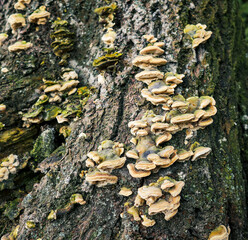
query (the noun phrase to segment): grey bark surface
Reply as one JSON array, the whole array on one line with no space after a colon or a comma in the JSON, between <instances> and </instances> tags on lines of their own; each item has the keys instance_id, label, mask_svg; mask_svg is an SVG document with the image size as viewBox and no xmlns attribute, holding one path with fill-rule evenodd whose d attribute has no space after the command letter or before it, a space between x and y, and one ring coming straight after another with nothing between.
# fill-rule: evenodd
<instances>
[{"instance_id":1,"label":"grey bark surface","mask_svg":"<svg viewBox=\"0 0 248 240\"><path fill-rule=\"evenodd\" d=\"M93 60L101 55L103 28L98 22L98 16L93 12L95 8L103 6L104 1L79 0L71 1L48 1L34 1L26 11L28 15L44 3L51 14L51 21L36 31L34 25L28 25L25 30L11 37L0 51L1 66L7 66L10 71L6 74L0 73L1 102L6 103L9 109L5 115L1 116L0 121L6 123L6 128L21 127L22 122L18 112L30 108L39 96L34 90L41 86L43 77L57 78L60 71L58 60L53 53L50 44L51 22L59 17L68 21L76 33L76 46L69 60L69 66L79 74L80 85L94 86L97 90L84 107L82 117L72 124L72 131L65 144L65 154L61 156L56 154L44 160L46 168L38 181L21 203L22 212L7 227L4 223L5 217L1 216L2 233L11 232L11 225L21 224L17 239L86 239L135 239L178 240L207 239L212 230L222 224L231 228L230 240L248 239L246 234L247 210L246 196L247 186L245 173L247 169L246 140L247 136L245 131L247 98L245 94L247 87L242 66L245 66L243 36L238 11L237 1L231 0L213 1L203 0L199 1L163 0L117 0L118 8L115 18L114 30L117 34L116 47L123 55L116 71L106 73L106 82L100 86L97 80L98 71L92 67ZM171 71L186 75L183 84L177 87L177 92L187 97L194 96L210 95L215 98L218 112L212 125L203 130L199 130L197 134L192 140L212 148L212 152L207 158L193 162L177 163L144 179L135 179L130 176L126 167L112 171L119 179L117 184L99 188L90 185L79 177L80 171L88 169L85 165L86 155L89 151L96 150L101 141L108 139L125 143L128 149L131 136L127 122L140 118L149 109L153 109L157 114L162 112L160 107L154 107L141 97L140 92L144 85L133 78L139 70L131 65L132 60L145 45L143 34L153 34L160 40L165 42L165 58L168 62L165 67L159 68L162 72ZM186 182L181 195L181 204L177 215L167 222L161 214L155 215L156 225L147 229L123 210L125 202L133 203L138 187L155 181L161 176L166 175ZM189 47L182 31L186 25L198 23L206 24L213 33L212 37L194 51ZM14 145L0 142L1 157L13 153L22 155L33 148L31 138L37 137L41 129L35 126L23 148L22 140ZM48 214L53 210L63 207L74 193L81 193L87 203L83 206L76 205L71 211L60 216L55 221L47 220ZM7 46L18 39L32 40L34 48L18 55L8 53ZM9 15L15 12L13 6L15 1L4 1L0 9L1 31L10 31L6 21ZM173 138L172 143L179 148L184 146L185 133L179 132ZM134 194L128 198L117 194L122 186L132 187ZM12 189L0 192L0 203L7 199L6 194L11 194ZM26 229L25 224L28 220L36 223L35 229ZM54 125L47 123L42 129ZM119 216L124 211L124 218ZM86 133L86 137L82 137L82 133ZM132 162L129 158L127 163Z\"/></svg>"}]
</instances>

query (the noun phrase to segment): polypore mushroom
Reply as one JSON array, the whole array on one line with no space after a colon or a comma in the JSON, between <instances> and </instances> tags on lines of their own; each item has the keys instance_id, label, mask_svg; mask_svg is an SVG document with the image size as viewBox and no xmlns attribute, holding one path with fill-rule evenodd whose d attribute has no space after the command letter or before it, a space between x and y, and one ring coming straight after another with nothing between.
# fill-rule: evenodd
<instances>
[{"instance_id":1,"label":"polypore mushroom","mask_svg":"<svg viewBox=\"0 0 248 240\"><path fill-rule=\"evenodd\" d=\"M138 208L137 208L133 206L133 207L130 208L126 211L130 214L133 215L134 220L136 221L140 221L141 219L139 215L139 211Z\"/></svg>"},{"instance_id":2,"label":"polypore mushroom","mask_svg":"<svg viewBox=\"0 0 248 240\"><path fill-rule=\"evenodd\" d=\"M211 152L211 148L207 147L198 147L194 149L194 154L192 160L193 161L194 161L200 158L206 158L209 153Z\"/></svg>"},{"instance_id":3,"label":"polypore mushroom","mask_svg":"<svg viewBox=\"0 0 248 240\"><path fill-rule=\"evenodd\" d=\"M142 224L142 225L146 227L150 227L154 225L156 223L155 220L152 220L146 217L148 216L144 215L141 215L142 219L143 219Z\"/></svg>"},{"instance_id":4,"label":"polypore mushroom","mask_svg":"<svg viewBox=\"0 0 248 240\"><path fill-rule=\"evenodd\" d=\"M105 170L110 170L119 168L123 167L124 163L125 164L126 159L125 157L121 157L123 158L112 159L104 161L97 166L98 169Z\"/></svg>"},{"instance_id":5,"label":"polypore mushroom","mask_svg":"<svg viewBox=\"0 0 248 240\"><path fill-rule=\"evenodd\" d=\"M16 13L18 14L14 14L10 15L9 19L8 17L8 22L10 25L13 33L15 33L17 29L22 27L26 25L26 22L24 16L22 14Z\"/></svg>"},{"instance_id":6,"label":"polypore mushroom","mask_svg":"<svg viewBox=\"0 0 248 240\"><path fill-rule=\"evenodd\" d=\"M168 190L167 191L174 197L178 196L182 190L183 186L184 188L185 183L182 181L175 181L174 186Z\"/></svg>"},{"instance_id":7,"label":"polypore mushroom","mask_svg":"<svg viewBox=\"0 0 248 240\"><path fill-rule=\"evenodd\" d=\"M117 35L115 31L111 28L108 28L107 33L102 36L102 40L107 46L108 44L110 48L113 48L114 46L114 42L116 38L116 34Z\"/></svg>"},{"instance_id":8,"label":"polypore mushroom","mask_svg":"<svg viewBox=\"0 0 248 240\"><path fill-rule=\"evenodd\" d=\"M125 196L129 196L132 195L132 190L128 188L124 187L122 187L119 193L119 195Z\"/></svg>"},{"instance_id":9,"label":"polypore mushroom","mask_svg":"<svg viewBox=\"0 0 248 240\"><path fill-rule=\"evenodd\" d=\"M135 165L135 168L138 170L143 170L148 171L152 170L156 168L156 165L153 163L149 161L145 160L140 160L142 161L138 161Z\"/></svg>"},{"instance_id":10,"label":"polypore mushroom","mask_svg":"<svg viewBox=\"0 0 248 240\"><path fill-rule=\"evenodd\" d=\"M0 104L0 112L5 112L6 108L6 105L2 104Z\"/></svg>"},{"instance_id":11,"label":"polypore mushroom","mask_svg":"<svg viewBox=\"0 0 248 240\"><path fill-rule=\"evenodd\" d=\"M153 198L157 199L162 196L162 192L160 188L155 186L143 186L138 189L138 194L142 199L146 200L151 197L155 197ZM155 199L154 201L156 201Z\"/></svg>"},{"instance_id":12,"label":"polypore mushroom","mask_svg":"<svg viewBox=\"0 0 248 240\"><path fill-rule=\"evenodd\" d=\"M39 25L43 25L46 24L47 20L47 18L51 17L50 16L50 13L45 10L46 8L45 6L41 6L41 7L32 13L28 18L28 19L31 23L35 23Z\"/></svg>"},{"instance_id":13,"label":"polypore mushroom","mask_svg":"<svg viewBox=\"0 0 248 240\"><path fill-rule=\"evenodd\" d=\"M231 231L229 227L227 229L224 225L220 225L220 226L214 229L210 234L208 240L227 240L229 239L229 235Z\"/></svg>"},{"instance_id":14,"label":"polypore mushroom","mask_svg":"<svg viewBox=\"0 0 248 240\"><path fill-rule=\"evenodd\" d=\"M67 90L78 85L79 83L79 81L75 80L70 80L72 81L67 81L64 83L63 84L59 91L61 91L62 92Z\"/></svg>"},{"instance_id":15,"label":"polypore mushroom","mask_svg":"<svg viewBox=\"0 0 248 240\"><path fill-rule=\"evenodd\" d=\"M86 174L86 181L87 181L91 184L95 184L99 187L101 187L109 184L113 184L117 183L118 179L117 177L106 172L103 172L97 171L96 170Z\"/></svg>"},{"instance_id":16,"label":"polypore mushroom","mask_svg":"<svg viewBox=\"0 0 248 240\"><path fill-rule=\"evenodd\" d=\"M133 65L143 69L149 69L153 68L157 66L161 66L166 64L168 62L165 59L161 58L155 58L152 56L148 56L149 55L145 56L138 56L132 61Z\"/></svg>"},{"instance_id":17,"label":"polypore mushroom","mask_svg":"<svg viewBox=\"0 0 248 240\"><path fill-rule=\"evenodd\" d=\"M156 203L151 204L148 210L149 215L154 215L156 214L164 211L173 209L173 204L172 204L167 201L163 199L159 199Z\"/></svg>"},{"instance_id":18,"label":"polypore mushroom","mask_svg":"<svg viewBox=\"0 0 248 240\"><path fill-rule=\"evenodd\" d=\"M157 46L150 46L143 48L140 52L141 55L148 55L150 54L156 56L156 55L160 55L164 53L164 50Z\"/></svg>"},{"instance_id":19,"label":"polypore mushroom","mask_svg":"<svg viewBox=\"0 0 248 240\"><path fill-rule=\"evenodd\" d=\"M160 79L163 79L164 75L162 72L155 70L151 71L143 71L135 75L135 78L136 80L145 82L146 84L150 84L151 82L152 81Z\"/></svg>"},{"instance_id":20,"label":"polypore mushroom","mask_svg":"<svg viewBox=\"0 0 248 240\"><path fill-rule=\"evenodd\" d=\"M0 46L2 46L3 42L8 38L8 34L4 33L0 33Z\"/></svg>"},{"instance_id":21,"label":"polypore mushroom","mask_svg":"<svg viewBox=\"0 0 248 240\"><path fill-rule=\"evenodd\" d=\"M81 194L73 194L70 199L70 203L73 204L78 204L82 205L86 204L86 202L83 198Z\"/></svg>"},{"instance_id":22,"label":"polypore mushroom","mask_svg":"<svg viewBox=\"0 0 248 240\"><path fill-rule=\"evenodd\" d=\"M11 52L18 52L29 49L30 48L34 45L33 44L29 42L23 41L19 41L15 43L14 44L9 46L8 49Z\"/></svg>"},{"instance_id":23,"label":"polypore mushroom","mask_svg":"<svg viewBox=\"0 0 248 240\"><path fill-rule=\"evenodd\" d=\"M151 173L151 171L138 171L135 169L135 165L133 164L128 164L127 167L131 176L134 178L141 178L149 176Z\"/></svg>"}]
</instances>

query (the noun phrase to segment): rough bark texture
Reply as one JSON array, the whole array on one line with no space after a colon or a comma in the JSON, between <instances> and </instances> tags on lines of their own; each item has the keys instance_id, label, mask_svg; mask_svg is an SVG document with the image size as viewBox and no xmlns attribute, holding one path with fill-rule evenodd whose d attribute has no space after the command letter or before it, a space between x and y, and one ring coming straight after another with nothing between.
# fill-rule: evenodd
<instances>
[{"instance_id":1,"label":"rough bark texture","mask_svg":"<svg viewBox=\"0 0 248 240\"><path fill-rule=\"evenodd\" d=\"M97 81L98 72L92 66L92 61L102 54L103 43L100 41L103 31L93 10L105 4L102 0L44 1L51 15L51 21L36 31L34 25L30 24L17 34L12 35L7 22L9 15L15 12L13 0L7 1L3 0L0 9L1 32L9 32L10 37L0 50L1 67L8 67L9 73L0 73L0 103L7 104L7 111L0 116L0 121L6 124L4 131L22 126L21 116L17 112L27 110L40 97L36 89L43 84L42 78L58 79L60 71L58 60L53 53L50 44L51 22L58 17L69 21L76 34L76 46L68 64L79 73L80 85L94 86L97 90L84 107L82 117L72 125L72 134L66 139L65 152L58 151L43 161L46 170L41 174L32 172L30 167L32 159L25 153L31 150L35 139L43 129L57 128L54 122L27 130L18 141L3 141L0 134L0 158L13 153L30 162L8 187L0 192L0 235L11 231L12 226L21 224L17 239L162 239L207 239L210 232L216 227L222 224L231 226L230 240L248 239L245 231L247 219L246 187L247 153L247 135L245 127L247 123L247 98L246 94L244 46L242 29L236 0L203 0L199 1L175 0L117 0L118 8L116 15L114 28L117 33L117 49L124 54L115 72L108 72L105 84L99 85ZM95 150L101 141L109 139L125 143L128 148L131 135L127 126L129 121L140 118L147 109L152 109L157 113L161 112L159 107L154 107L142 98L140 94L143 84L135 80L134 75L139 71L131 65L131 61L146 44L142 38L143 34L153 34L160 40L165 41L165 57L169 62L160 71L172 71L185 74L184 83L177 88L177 92L187 97L194 96L211 95L216 99L218 111L211 126L199 131L192 141L197 141L212 148L212 153L205 159L194 162L177 163L142 180L132 179L126 167L113 171L119 178L118 184L100 188L90 186L78 176L82 170L86 170L85 162L87 152ZM126 213L122 219L119 214L124 211L124 203L128 201L132 203L138 187L156 180L165 174L186 183L181 195L181 204L178 214L171 220L166 222L161 214L155 215L156 225L147 229ZM205 23L214 35L194 52L189 48L183 34L183 30L186 24ZM60 216L54 221L47 220L48 214L53 210L63 207L73 193L81 193L87 202L85 206L75 206L70 212ZM19 39L31 40L35 47L23 53L17 54L8 53L7 46ZM9 203L17 199L21 210L10 220L3 214ZM133 187L135 193L129 198L118 195L121 186ZM179 148L183 147L185 134L181 132L175 135L172 142ZM34 1L23 13L30 15L43 1ZM54 148L62 144L61 138L55 132ZM26 229L25 224L28 220L36 223L35 229ZM81 133L86 133L85 139Z\"/></svg>"}]
</instances>

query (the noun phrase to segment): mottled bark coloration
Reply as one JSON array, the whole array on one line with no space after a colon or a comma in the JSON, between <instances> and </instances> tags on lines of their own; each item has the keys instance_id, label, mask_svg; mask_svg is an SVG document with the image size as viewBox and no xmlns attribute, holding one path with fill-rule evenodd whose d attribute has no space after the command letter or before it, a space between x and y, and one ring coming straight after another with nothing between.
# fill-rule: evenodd
<instances>
[{"instance_id":1,"label":"mottled bark coloration","mask_svg":"<svg viewBox=\"0 0 248 240\"><path fill-rule=\"evenodd\" d=\"M35 25L30 23L17 34L13 35L6 19L15 12L14 0L4 1L0 8L0 32L7 32L10 36L0 50L1 67L8 67L9 73L0 73L0 102L7 105L6 113L0 115L0 119L6 126L3 131L22 126L21 116L17 112L26 112L39 97L39 87L43 84L42 79L59 79L60 70L59 59L52 52L50 35L52 22L58 17L67 20L76 34L76 42L75 49L68 60L69 64L79 75L80 86L87 85L95 87L97 93L90 98L84 108L82 117L72 124L72 134L67 138L64 152L62 146L42 163L42 175L32 172L31 167L23 169L10 187L0 192L0 236L11 231L11 227L20 224L20 228L17 239L95 239L135 239L178 240L207 239L210 232L216 227L222 224L231 228L230 240L248 239L245 231L247 227L246 178L244 170L248 171L247 154L247 101L245 72L245 50L241 22L239 17L237 0L203 0L199 1L175 0L117 0L118 8L115 18L116 47L123 55L115 71L106 73L106 82L100 86L97 81L98 71L92 67L92 61L101 55L103 44L100 39L104 32L93 9L104 5L106 1L98 0L32 1L24 12L29 15L41 5L46 5L51 17L48 23L37 30ZM212 148L212 152L207 158L193 162L177 163L142 180L132 179L126 167L112 171L119 179L118 183L101 188L90 186L79 176L80 172L87 169L85 165L86 155L89 151L96 150L100 142L106 139L122 142L129 146L130 135L127 122L140 118L147 109L152 109L157 113L161 113L160 109L150 104L141 97L140 92L144 85L134 79L134 75L138 72L138 68L132 66L131 61L145 45L144 34L153 34L161 41L165 41L165 57L168 62L160 71L171 71L186 75L182 84L177 88L177 92L186 97L194 96L211 95L216 99L217 114L212 125L203 130L199 130L192 140ZM177 215L168 222L160 214L153 216L157 224L147 229L125 212L122 219L119 214L124 211L124 203L128 201L132 204L138 187L155 181L161 176L166 175L186 182L181 195L181 205ZM0 157L5 157L11 153L17 154L22 158L28 157L23 153L30 151L41 130L53 127L58 131L55 122L48 122L28 133L16 142L7 143L0 141ZM186 24L204 23L213 33L212 37L193 52L183 34L183 30ZM86 201L84 206L76 205L67 213L61 215L55 220L47 220L50 211L65 207L73 193L81 193ZM7 46L18 40L25 40L33 43L34 48L18 54L8 53ZM3 213L8 202L18 199L20 215L11 221ZM171 141L176 148L183 148L185 135L181 132L174 135ZM134 194L129 197L117 195L123 185L133 189ZM27 229L24 224L28 221L32 221L36 224L35 228ZM56 146L62 143L61 138L56 135Z\"/></svg>"}]
</instances>

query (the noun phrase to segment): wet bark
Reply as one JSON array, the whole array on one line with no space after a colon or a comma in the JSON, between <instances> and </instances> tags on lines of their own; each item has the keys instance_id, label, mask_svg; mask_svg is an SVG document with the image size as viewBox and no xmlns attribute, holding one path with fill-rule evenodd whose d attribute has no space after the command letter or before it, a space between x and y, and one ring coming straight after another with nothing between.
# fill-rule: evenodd
<instances>
[{"instance_id":1,"label":"wet bark","mask_svg":"<svg viewBox=\"0 0 248 240\"><path fill-rule=\"evenodd\" d=\"M238 15L238 5L236 0L195 1L177 0L142 0L116 1L118 5L114 29L117 34L116 47L124 55L115 70L107 72L105 84L99 84L97 80L98 71L92 67L93 60L101 55L103 27L98 23L98 16L93 12L95 8L103 6L104 1L79 0L75 1L52 1L48 0L44 2L51 15L50 21L36 32L35 25L29 24L17 34L12 35L6 20L14 12L14 1L4 1L0 9L1 32L7 32L11 35L0 50L1 67L7 67L9 72L0 74L0 86L1 90L0 103L6 104L8 110L0 116L0 121L6 125L4 131L18 127L22 128L22 121L18 112L28 110L39 96L37 89L43 84L42 78L58 79L61 68L58 64L59 60L52 52L50 35L52 22L58 17L67 20L76 34L76 46L70 57L68 66L74 69L79 75L80 85L94 86L96 90L84 107L82 116L75 122L71 123L72 129L71 135L66 139L64 153L59 152L44 160L44 173L33 173L28 163L12 185L0 192L0 211L4 212L7 202L20 198L20 213L10 221L3 213L0 218L0 234L11 232L11 226L20 225L17 239L173 239L207 239L210 232L216 227L222 224L231 228L230 239L248 239L246 232L247 206L246 197L247 185L245 172L247 168L247 104L245 70L245 46L241 21ZM161 113L161 108L151 105L141 97L140 92L144 85L133 78L139 69L133 67L131 61L145 45L143 34L153 34L160 40L165 42L165 57L168 62L165 67L160 68L161 72L171 71L186 75L182 84L178 86L177 92L187 97L209 95L215 98L218 111L211 126L199 131L192 140L212 148L212 152L207 158L193 162L177 163L142 180L133 179L129 174L126 166L113 172L119 179L117 184L99 188L91 186L79 177L80 171L88 169L85 165L86 155L89 151L96 150L101 141L108 139L125 143L128 148L131 135L128 128L128 122L140 118L148 109L152 109L157 113ZM125 202L133 202L138 187L155 181L161 176L167 175L186 182L181 195L181 204L178 214L168 222L160 215L155 215L156 225L147 229L126 213L120 218ZM36 126L16 142L0 142L1 158L13 153L24 159L32 147L35 139L43 129L51 128L58 129L55 122L46 122L40 126ZM212 37L194 51L188 47L183 31L186 24L206 24L209 30L213 31ZM88 204L76 207L52 221L46 218L50 212L65 205L73 193L81 193ZM18 54L8 53L7 46L19 39L33 41L34 47L26 52ZM184 147L185 133L179 132L172 138L178 149ZM127 198L117 194L122 186L131 186L135 193ZM35 0L23 13L28 15L44 3ZM35 228L29 229L24 226L28 220L36 223ZM63 140L55 134L55 146L61 145ZM20 188L23 192L18 195Z\"/></svg>"}]
</instances>

